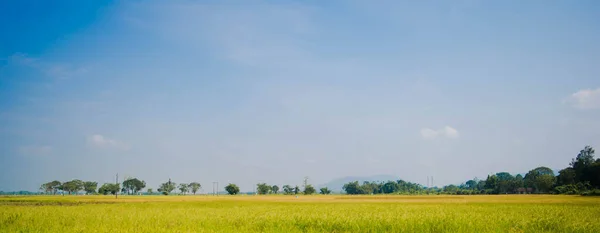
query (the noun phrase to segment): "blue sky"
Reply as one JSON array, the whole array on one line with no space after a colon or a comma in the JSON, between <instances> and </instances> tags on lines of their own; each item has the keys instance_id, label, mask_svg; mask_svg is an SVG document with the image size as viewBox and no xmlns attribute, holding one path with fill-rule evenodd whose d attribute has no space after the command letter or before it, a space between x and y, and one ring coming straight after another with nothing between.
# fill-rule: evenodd
<instances>
[{"instance_id":1,"label":"blue sky","mask_svg":"<svg viewBox=\"0 0 600 233\"><path fill-rule=\"evenodd\" d=\"M243 190L251 190L258 181L276 184L300 184L306 175L316 185L339 177L387 174L425 184L427 176L434 176L437 185L456 184L472 178L503 171L520 174L541 165L557 169L564 168L584 145L600 146L600 20L600 4L596 1L464 1L119 1L115 2L61 1L17 1L0 3L0 142L0 190L36 190L43 181L76 179L111 182L116 174L139 177L155 188L170 177L176 182L200 181L208 191L213 181L238 183Z\"/></svg>"}]
</instances>

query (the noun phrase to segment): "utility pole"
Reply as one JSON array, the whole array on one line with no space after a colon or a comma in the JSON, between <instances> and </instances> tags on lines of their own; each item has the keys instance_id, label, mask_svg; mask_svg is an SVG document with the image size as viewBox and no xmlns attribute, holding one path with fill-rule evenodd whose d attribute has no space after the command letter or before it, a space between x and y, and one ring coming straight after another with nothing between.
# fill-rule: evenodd
<instances>
[{"instance_id":1,"label":"utility pole","mask_svg":"<svg viewBox=\"0 0 600 233\"><path fill-rule=\"evenodd\" d=\"M119 190L118 186L119 188L118 176L118 172L116 175L116 185L117 189L115 193L115 198L118 199L118 194Z\"/></svg>"}]
</instances>

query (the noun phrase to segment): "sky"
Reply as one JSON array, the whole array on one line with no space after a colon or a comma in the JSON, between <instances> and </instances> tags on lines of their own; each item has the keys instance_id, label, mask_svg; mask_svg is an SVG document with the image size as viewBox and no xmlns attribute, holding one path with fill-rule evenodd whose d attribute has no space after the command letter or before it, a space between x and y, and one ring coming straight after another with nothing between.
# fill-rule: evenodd
<instances>
[{"instance_id":1,"label":"sky","mask_svg":"<svg viewBox=\"0 0 600 233\"><path fill-rule=\"evenodd\" d=\"M176 183L200 181L204 192L212 192L212 182L239 184L243 192L253 190L256 183L300 185L306 176L315 186L345 176L392 175L405 180L425 184L429 175L434 177L436 185L457 184L497 172L524 173L540 165L562 170L585 145L600 147L600 2L591 0L573 1L310 1L51 1L23 1L0 2L0 190L36 190L44 181L80 179L107 183L118 177L138 177L155 189L170 178Z\"/></svg>"}]
</instances>

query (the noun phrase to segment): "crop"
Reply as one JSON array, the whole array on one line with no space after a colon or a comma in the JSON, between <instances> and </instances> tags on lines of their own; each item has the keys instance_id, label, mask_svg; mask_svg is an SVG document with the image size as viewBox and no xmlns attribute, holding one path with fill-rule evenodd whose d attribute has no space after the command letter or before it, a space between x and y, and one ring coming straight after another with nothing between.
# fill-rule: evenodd
<instances>
[{"instance_id":1,"label":"crop","mask_svg":"<svg viewBox=\"0 0 600 233\"><path fill-rule=\"evenodd\" d=\"M299 196L271 195L271 196L121 196L117 199L109 196L34 196L0 197L0 232L600 232L600 198L596 197L537 195L451 196Z\"/></svg>"}]
</instances>

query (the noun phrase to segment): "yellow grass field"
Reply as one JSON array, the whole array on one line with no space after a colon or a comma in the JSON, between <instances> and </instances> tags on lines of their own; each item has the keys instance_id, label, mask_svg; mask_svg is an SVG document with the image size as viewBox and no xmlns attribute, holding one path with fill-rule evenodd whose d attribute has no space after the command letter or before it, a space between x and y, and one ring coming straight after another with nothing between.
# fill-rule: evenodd
<instances>
[{"instance_id":1,"label":"yellow grass field","mask_svg":"<svg viewBox=\"0 0 600 233\"><path fill-rule=\"evenodd\" d=\"M600 232L600 197L542 195L454 196L303 196L274 196L120 196L118 200L111 196L30 196L0 197L0 232Z\"/></svg>"}]
</instances>

